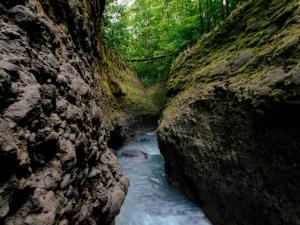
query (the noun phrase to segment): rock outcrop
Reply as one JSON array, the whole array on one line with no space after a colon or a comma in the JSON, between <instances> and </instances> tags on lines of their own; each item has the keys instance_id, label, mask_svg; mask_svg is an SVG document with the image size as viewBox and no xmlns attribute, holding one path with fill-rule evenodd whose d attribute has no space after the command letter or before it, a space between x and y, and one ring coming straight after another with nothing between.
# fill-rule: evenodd
<instances>
[{"instance_id":1,"label":"rock outcrop","mask_svg":"<svg viewBox=\"0 0 300 225\"><path fill-rule=\"evenodd\" d=\"M144 130L151 129L155 129L157 125L158 116L161 111L162 101L158 102L156 96L162 93L162 97L159 99L164 99L163 93L159 87L154 88L154 90L145 90L138 79L133 72L128 69L114 54L107 54L104 58L107 65L109 65L104 74L104 89L109 101L109 107L106 107L106 113L109 117L110 125L107 127L111 127L110 132L110 138L108 143L109 147L116 149L122 146Z\"/></svg>"},{"instance_id":2,"label":"rock outcrop","mask_svg":"<svg viewBox=\"0 0 300 225\"><path fill-rule=\"evenodd\" d=\"M115 155L110 150L107 144L110 139L110 134L116 126L133 127L137 117L150 116L144 110L142 114L128 104L120 105L119 102L140 102L133 93L138 93L142 98L144 90L132 73L115 57L107 51L99 36L100 20L105 4L105 0L0 0L0 167L0 224L28 225L107 224L112 224L119 211L128 189L129 181L123 176ZM122 90L121 96L110 91L114 88L118 89L122 84L123 78L131 88ZM152 109L151 113L156 113L151 102L144 99L139 105L143 108ZM118 84L113 86L112 79Z\"/></svg>"},{"instance_id":3,"label":"rock outcrop","mask_svg":"<svg viewBox=\"0 0 300 225\"><path fill-rule=\"evenodd\" d=\"M300 180L300 63L300 5L298 0L283 1L279 0L253 0L247 2L231 15L226 22L205 37L178 58L173 66L168 84L168 94L169 100L159 127L159 145L166 162L166 171L172 184L182 188L186 193L196 199L203 208L208 218L216 225L300 225L300 198L299 194Z\"/></svg>"}]
</instances>

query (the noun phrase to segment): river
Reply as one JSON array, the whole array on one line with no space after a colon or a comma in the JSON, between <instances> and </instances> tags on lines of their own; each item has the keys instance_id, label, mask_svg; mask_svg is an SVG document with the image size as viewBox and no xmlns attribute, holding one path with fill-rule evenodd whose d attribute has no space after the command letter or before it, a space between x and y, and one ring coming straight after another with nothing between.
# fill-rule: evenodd
<instances>
[{"instance_id":1,"label":"river","mask_svg":"<svg viewBox=\"0 0 300 225\"><path fill-rule=\"evenodd\" d=\"M164 170L164 162L159 150L155 132L148 132L136 138L129 144L121 148L118 152L118 157L124 173L130 180L130 187L127 196L120 213L116 221L116 225L211 225L200 208L168 184ZM137 151L141 151L147 154L140 153Z\"/></svg>"}]
</instances>

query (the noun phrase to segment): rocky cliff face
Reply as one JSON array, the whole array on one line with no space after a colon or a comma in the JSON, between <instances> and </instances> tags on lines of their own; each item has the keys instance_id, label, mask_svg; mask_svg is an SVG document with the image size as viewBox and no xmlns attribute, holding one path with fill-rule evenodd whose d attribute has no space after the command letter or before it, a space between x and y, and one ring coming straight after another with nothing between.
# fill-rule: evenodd
<instances>
[{"instance_id":1,"label":"rocky cliff face","mask_svg":"<svg viewBox=\"0 0 300 225\"><path fill-rule=\"evenodd\" d=\"M300 47L299 43L300 31L300 5L298 0L283 1L279 0L252 0L243 5L222 25L180 56L174 63L168 85L168 95L170 99L165 110L159 129L159 144L166 161L166 171L172 183L180 187L197 200L213 223L219 225L300 225L299 193L300 181L300 104Z\"/></svg>"},{"instance_id":2,"label":"rocky cliff face","mask_svg":"<svg viewBox=\"0 0 300 225\"><path fill-rule=\"evenodd\" d=\"M112 131L117 127L134 127L135 117L151 116L146 113L139 115L141 111L130 108L128 103L120 106L120 102L138 102L141 108L153 109L150 114L156 112L150 101L137 99L135 93L143 95L144 91L133 74L124 67L121 62L108 52L98 35L100 18L105 4L105 0L50 0L3 0L0 4L0 167L0 224L60 225L75 224L111 224L118 213L126 194L129 182L122 174L116 158L107 146ZM133 88L129 90L120 88L122 84L122 79L126 79L127 84Z\"/></svg>"}]
</instances>

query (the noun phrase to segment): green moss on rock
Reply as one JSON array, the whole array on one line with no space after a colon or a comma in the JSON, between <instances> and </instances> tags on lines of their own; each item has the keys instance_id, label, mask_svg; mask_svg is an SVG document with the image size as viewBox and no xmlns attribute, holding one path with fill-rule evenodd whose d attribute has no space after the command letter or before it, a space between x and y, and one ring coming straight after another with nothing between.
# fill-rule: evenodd
<instances>
[{"instance_id":1,"label":"green moss on rock","mask_svg":"<svg viewBox=\"0 0 300 225\"><path fill-rule=\"evenodd\" d=\"M168 101L158 130L160 147L166 161L166 171L172 183L179 186L188 193L192 192L214 224L265 225L298 225L300 212L297 190L300 185L299 178L300 121L299 117L300 87L299 71L300 59L300 5L298 0L283 1L279 0L251 0L240 6L225 22L199 41L196 45L182 53L173 64L170 77L167 83L167 93Z\"/></svg>"}]
</instances>

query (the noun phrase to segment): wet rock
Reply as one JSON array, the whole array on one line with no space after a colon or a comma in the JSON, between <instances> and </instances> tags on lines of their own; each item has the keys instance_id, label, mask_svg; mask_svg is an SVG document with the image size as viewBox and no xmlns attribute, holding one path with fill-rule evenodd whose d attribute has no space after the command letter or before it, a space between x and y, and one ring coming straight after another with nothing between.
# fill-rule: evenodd
<instances>
[{"instance_id":1,"label":"wet rock","mask_svg":"<svg viewBox=\"0 0 300 225\"><path fill-rule=\"evenodd\" d=\"M74 105L70 104L69 104L67 108L67 110L65 114L66 119L72 121L76 122L77 121L81 120L83 116L83 112L82 109L79 108Z\"/></svg>"},{"instance_id":2,"label":"wet rock","mask_svg":"<svg viewBox=\"0 0 300 225\"><path fill-rule=\"evenodd\" d=\"M246 29L246 32L252 32L257 31L260 27L260 25L258 21L256 20L252 21L248 24L248 25Z\"/></svg>"},{"instance_id":3,"label":"wet rock","mask_svg":"<svg viewBox=\"0 0 300 225\"><path fill-rule=\"evenodd\" d=\"M115 216L117 216L119 214L120 210L121 207L125 198L125 194L121 189L119 186L115 186L115 187L112 193L111 194L110 200L109 202L110 204L108 208L109 208L109 210L107 218L108 221L112 221Z\"/></svg>"},{"instance_id":4,"label":"wet rock","mask_svg":"<svg viewBox=\"0 0 300 225\"><path fill-rule=\"evenodd\" d=\"M49 113L55 110L56 106L56 102L57 90L55 86L51 84L49 85L44 84L43 86L42 84L41 90L40 88L42 99L42 106L44 110L48 113Z\"/></svg>"},{"instance_id":5,"label":"wet rock","mask_svg":"<svg viewBox=\"0 0 300 225\"><path fill-rule=\"evenodd\" d=\"M289 77L289 74L285 73L282 69L275 69L271 71L270 71L265 75L264 82L265 82L272 85L272 84L276 84L282 82L287 78Z\"/></svg>"},{"instance_id":6,"label":"wet rock","mask_svg":"<svg viewBox=\"0 0 300 225\"><path fill-rule=\"evenodd\" d=\"M233 71L236 71L238 69L251 59L253 55L253 52L251 50L248 50L240 52L238 56L234 61L231 67L232 72Z\"/></svg>"},{"instance_id":7,"label":"wet rock","mask_svg":"<svg viewBox=\"0 0 300 225\"><path fill-rule=\"evenodd\" d=\"M40 196L38 191L36 190L38 189L36 189L33 195L30 199L31 207L31 211L32 213L39 212L43 209L43 205L41 196Z\"/></svg>"},{"instance_id":8,"label":"wet rock","mask_svg":"<svg viewBox=\"0 0 300 225\"><path fill-rule=\"evenodd\" d=\"M71 181L71 175L70 174L66 174L63 178L63 179L60 185L61 188L64 189L69 185L70 185Z\"/></svg>"},{"instance_id":9,"label":"wet rock","mask_svg":"<svg viewBox=\"0 0 300 225\"><path fill-rule=\"evenodd\" d=\"M60 98L58 100L57 98L56 107L57 105L56 111L59 113L63 113L67 110L68 106L68 101L64 100L66 99Z\"/></svg>"},{"instance_id":10,"label":"wet rock","mask_svg":"<svg viewBox=\"0 0 300 225\"><path fill-rule=\"evenodd\" d=\"M77 161L76 152L75 153L75 148L71 141L69 140L62 139L61 141L60 139L60 148L63 153L62 162L65 167L71 167L75 165Z\"/></svg>"},{"instance_id":11,"label":"wet rock","mask_svg":"<svg viewBox=\"0 0 300 225\"><path fill-rule=\"evenodd\" d=\"M3 71L0 71L0 83L2 88L4 88L4 87L9 85L11 81L11 77L10 76L7 72Z\"/></svg>"},{"instance_id":12,"label":"wet rock","mask_svg":"<svg viewBox=\"0 0 300 225\"><path fill-rule=\"evenodd\" d=\"M40 90L42 97L51 99L55 99L57 95L57 90L56 86L55 86L51 84L49 85L43 84L40 89Z\"/></svg>"},{"instance_id":13,"label":"wet rock","mask_svg":"<svg viewBox=\"0 0 300 225\"><path fill-rule=\"evenodd\" d=\"M46 192L42 190L36 188L35 193L35 197L40 200L40 204L42 208L42 213L36 214L31 214L26 217L24 221L24 224L29 225L38 225L42 224L49 225L54 225L56 221L55 219L57 208L58 210L58 202L55 196L54 192L50 191L51 192Z\"/></svg>"},{"instance_id":14,"label":"wet rock","mask_svg":"<svg viewBox=\"0 0 300 225\"><path fill-rule=\"evenodd\" d=\"M108 166L112 166L116 164L117 163L117 159L115 155L108 149L102 153L100 160L103 164L107 164Z\"/></svg>"},{"instance_id":15,"label":"wet rock","mask_svg":"<svg viewBox=\"0 0 300 225\"><path fill-rule=\"evenodd\" d=\"M93 106L91 110L92 119L94 122L98 122L101 121L101 111L99 107L97 106Z\"/></svg>"},{"instance_id":16,"label":"wet rock","mask_svg":"<svg viewBox=\"0 0 300 225\"><path fill-rule=\"evenodd\" d=\"M295 50L297 49L297 46L299 42L299 37L295 37L288 40L283 43L285 44L283 44L277 49L275 53L276 57L280 56L283 57L285 56L283 55L287 55L290 54Z\"/></svg>"},{"instance_id":17,"label":"wet rock","mask_svg":"<svg viewBox=\"0 0 300 225\"><path fill-rule=\"evenodd\" d=\"M51 23L43 18L34 13L36 13L36 10L30 10L29 6L30 8L30 4L26 7L21 5L18 5L13 8L9 10L11 17L14 21L26 31L30 39L32 44L41 45L46 44L45 41L52 41L55 35L55 30Z\"/></svg>"},{"instance_id":18,"label":"wet rock","mask_svg":"<svg viewBox=\"0 0 300 225\"><path fill-rule=\"evenodd\" d=\"M83 207L82 205L81 211L76 215L75 216L75 217L79 224L80 223L84 221L87 221L88 217L90 217L92 212L92 207L90 206L84 205Z\"/></svg>"},{"instance_id":19,"label":"wet rock","mask_svg":"<svg viewBox=\"0 0 300 225\"><path fill-rule=\"evenodd\" d=\"M71 82L71 87L74 92L81 96L85 96L90 93L90 89L88 85L81 79L77 78L78 79L73 79L72 84Z\"/></svg>"},{"instance_id":20,"label":"wet rock","mask_svg":"<svg viewBox=\"0 0 300 225\"><path fill-rule=\"evenodd\" d=\"M53 100L49 99L42 99L41 102L41 104L45 112L48 114L55 110L55 102L54 104Z\"/></svg>"},{"instance_id":21,"label":"wet rock","mask_svg":"<svg viewBox=\"0 0 300 225\"><path fill-rule=\"evenodd\" d=\"M55 113L51 113L49 120L50 124L51 124L53 129L57 132L60 130L58 129L64 127L64 123L59 116Z\"/></svg>"},{"instance_id":22,"label":"wet rock","mask_svg":"<svg viewBox=\"0 0 300 225\"><path fill-rule=\"evenodd\" d=\"M46 139L46 143L52 145L56 145L58 142L59 138L59 134L55 132L52 132L52 133L48 135Z\"/></svg>"},{"instance_id":23,"label":"wet rock","mask_svg":"<svg viewBox=\"0 0 300 225\"><path fill-rule=\"evenodd\" d=\"M42 64L44 65L38 65L37 68L35 68L31 70L35 76L39 83L47 83L49 81L55 81L57 78L57 70L53 69L55 68Z\"/></svg>"},{"instance_id":24,"label":"wet rock","mask_svg":"<svg viewBox=\"0 0 300 225\"><path fill-rule=\"evenodd\" d=\"M2 33L5 35L10 39L17 39L21 38L21 34L19 32L12 30L8 30L10 29L6 30Z\"/></svg>"},{"instance_id":25,"label":"wet rock","mask_svg":"<svg viewBox=\"0 0 300 225\"><path fill-rule=\"evenodd\" d=\"M213 76L220 76L228 74L230 71L230 67L229 67L227 62L225 61L221 61L223 62L218 63L214 69L210 71L210 75Z\"/></svg>"},{"instance_id":26,"label":"wet rock","mask_svg":"<svg viewBox=\"0 0 300 225\"><path fill-rule=\"evenodd\" d=\"M67 219L63 219L65 220L60 221L59 225L69 225L69 221Z\"/></svg>"},{"instance_id":27,"label":"wet rock","mask_svg":"<svg viewBox=\"0 0 300 225\"><path fill-rule=\"evenodd\" d=\"M127 193L128 189L130 185L130 182L128 177L123 176L121 177L119 183L120 181L120 185L123 189L124 193Z\"/></svg>"},{"instance_id":28,"label":"wet rock","mask_svg":"<svg viewBox=\"0 0 300 225\"><path fill-rule=\"evenodd\" d=\"M119 154L121 155L119 156L129 158L143 159L147 159L149 157L147 153L144 152L136 149L127 149Z\"/></svg>"},{"instance_id":29,"label":"wet rock","mask_svg":"<svg viewBox=\"0 0 300 225\"><path fill-rule=\"evenodd\" d=\"M52 158L60 149L59 134L56 132L52 132L45 138L45 142L44 146L45 156L48 158Z\"/></svg>"},{"instance_id":30,"label":"wet rock","mask_svg":"<svg viewBox=\"0 0 300 225\"><path fill-rule=\"evenodd\" d=\"M12 16L15 22L16 22L26 29L34 28L38 22L38 17L26 7L21 5L18 5L13 8L9 10L9 12Z\"/></svg>"},{"instance_id":31,"label":"wet rock","mask_svg":"<svg viewBox=\"0 0 300 225\"><path fill-rule=\"evenodd\" d=\"M9 74L4 71L1 71L0 69L0 101L1 105L0 107L1 109L4 105L4 101L5 103L7 100L7 96L9 95L9 91L11 87L11 78Z\"/></svg>"},{"instance_id":32,"label":"wet rock","mask_svg":"<svg viewBox=\"0 0 300 225\"><path fill-rule=\"evenodd\" d=\"M60 214L61 215L73 215L75 211L75 208L76 204L73 200L69 200L71 201L68 201L64 208L61 209Z\"/></svg>"},{"instance_id":33,"label":"wet rock","mask_svg":"<svg viewBox=\"0 0 300 225\"><path fill-rule=\"evenodd\" d=\"M18 75L20 68L20 67L7 61L1 60L0 63L0 69L3 69L4 70L11 75L15 76Z\"/></svg>"},{"instance_id":34,"label":"wet rock","mask_svg":"<svg viewBox=\"0 0 300 225\"><path fill-rule=\"evenodd\" d=\"M101 171L97 169L94 167L93 167L90 172L88 176L89 178L93 178L101 174Z\"/></svg>"},{"instance_id":35,"label":"wet rock","mask_svg":"<svg viewBox=\"0 0 300 225\"><path fill-rule=\"evenodd\" d=\"M280 12L279 13L276 17L275 16L274 23L275 23L279 26L281 27L288 19L292 14L293 12L293 8L291 7L287 7L287 8Z\"/></svg>"},{"instance_id":36,"label":"wet rock","mask_svg":"<svg viewBox=\"0 0 300 225\"><path fill-rule=\"evenodd\" d=\"M20 100L13 104L9 106L4 115L9 118L17 122L24 119L29 119L30 115L30 113L36 110L39 110L40 102L41 98L40 91L39 92L40 86L38 85L31 85L33 86L28 86L24 88L24 92ZM36 114L31 116L31 119L35 117L37 115Z\"/></svg>"},{"instance_id":37,"label":"wet rock","mask_svg":"<svg viewBox=\"0 0 300 225\"><path fill-rule=\"evenodd\" d=\"M294 48L298 45L299 41L299 37L297 37L285 43L285 45L283 47L284 51L288 51L292 49L293 48Z\"/></svg>"},{"instance_id":38,"label":"wet rock","mask_svg":"<svg viewBox=\"0 0 300 225\"><path fill-rule=\"evenodd\" d=\"M300 85L300 70L296 70L291 72L292 82L297 85Z\"/></svg>"},{"instance_id":39,"label":"wet rock","mask_svg":"<svg viewBox=\"0 0 300 225\"><path fill-rule=\"evenodd\" d=\"M0 4L0 13L4 15L5 14L7 10L5 6L1 3Z\"/></svg>"},{"instance_id":40,"label":"wet rock","mask_svg":"<svg viewBox=\"0 0 300 225\"><path fill-rule=\"evenodd\" d=\"M45 171L41 171L36 173L36 178L39 182L38 181L37 187L44 189L51 190L56 189L58 186L61 180L61 176L60 172L58 168L53 166L53 168L50 168Z\"/></svg>"},{"instance_id":41,"label":"wet rock","mask_svg":"<svg viewBox=\"0 0 300 225\"><path fill-rule=\"evenodd\" d=\"M10 209L9 205L9 201L5 199L0 195L0 199L1 203L0 208L0 220L5 217L8 213Z\"/></svg>"}]
</instances>

